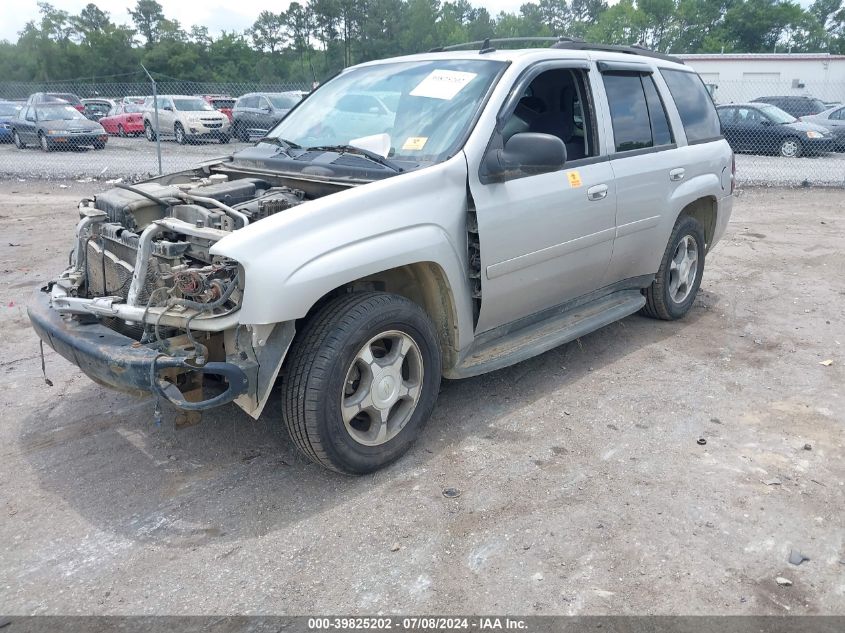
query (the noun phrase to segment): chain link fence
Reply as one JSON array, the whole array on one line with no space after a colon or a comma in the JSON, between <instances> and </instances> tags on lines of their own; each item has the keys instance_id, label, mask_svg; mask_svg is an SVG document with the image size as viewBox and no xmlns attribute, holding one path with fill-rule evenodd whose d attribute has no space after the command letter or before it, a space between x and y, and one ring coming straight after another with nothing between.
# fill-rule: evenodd
<instances>
[{"instance_id":1,"label":"chain link fence","mask_svg":"<svg viewBox=\"0 0 845 633\"><path fill-rule=\"evenodd\" d=\"M157 150L160 146L162 172L190 168L200 162L238 151L271 127L310 86L299 84L246 84L161 81L156 84L159 108L156 126L149 82L121 83L89 82L23 83L0 82L0 178L136 180L159 173ZM705 73L702 77L717 105L726 137L737 153L737 179L742 186L845 186L845 83L814 83L811 89L777 81L710 81ZM26 148L16 147L14 135L21 122L14 110L36 92L64 95L91 120L96 120L104 127L107 137L79 139L58 129L30 124L26 132L19 132L19 144ZM79 129L81 118L61 124Z\"/></svg>"}]
</instances>

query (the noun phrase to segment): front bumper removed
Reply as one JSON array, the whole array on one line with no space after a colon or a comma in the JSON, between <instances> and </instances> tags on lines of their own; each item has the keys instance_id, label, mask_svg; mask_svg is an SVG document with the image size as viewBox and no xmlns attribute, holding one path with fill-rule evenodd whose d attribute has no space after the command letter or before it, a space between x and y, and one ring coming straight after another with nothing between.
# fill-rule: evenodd
<instances>
[{"instance_id":1,"label":"front bumper removed","mask_svg":"<svg viewBox=\"0 0 845 633\"><path fill-rule=\"evenodd\" d=\"M39 292L28 307L28 315L39 337L63 357L76 365L94 381L119 390L139 394L153 394L163 397L179 408L187 410L203 410L226 404L249 390L249 381L243 369L232 362L211 362L201 366L193 365L187 357L167 355L151 346L144 345L105 326L92 316L63 316L52 306L50 294ZM226 386L223 392L202 401L188 401L172 379L177 374L190 374L190 372L220 376Z\"/></svg>"}]
</instances>

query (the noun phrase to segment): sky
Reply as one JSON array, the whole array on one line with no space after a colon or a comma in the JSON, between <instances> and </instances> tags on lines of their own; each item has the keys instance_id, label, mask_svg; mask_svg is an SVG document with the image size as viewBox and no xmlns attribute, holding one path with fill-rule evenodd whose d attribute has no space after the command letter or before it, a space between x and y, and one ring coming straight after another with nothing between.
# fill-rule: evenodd
<instances>
[{"instance_id":1,"label":"sky","mask_svg":"<svg viewBox=\"0 0 845 633\"><path fill-rule=\"evenodd\" d=\"M272 1L262 0L159 0L166 17L178 20L184 29L188 30L194 25L207 27L213 36L222 30L233 31L242 31L252 25L259 13L264 9L279 12L287 8L289 2L285 0ZM38 18L37 0L2 0L4 5L0 22L0 38L16 43L19 33L27 22ZM56 8L76 15L87 4L92 1L102 10L109 12L112 20L118 24L132 24L126 7L135 5L135 0L47 0ZM479 0L471 3L477 6L484 6L493 16L503 10L513 12L528 0Z\"/></svg>"}]
</instances>

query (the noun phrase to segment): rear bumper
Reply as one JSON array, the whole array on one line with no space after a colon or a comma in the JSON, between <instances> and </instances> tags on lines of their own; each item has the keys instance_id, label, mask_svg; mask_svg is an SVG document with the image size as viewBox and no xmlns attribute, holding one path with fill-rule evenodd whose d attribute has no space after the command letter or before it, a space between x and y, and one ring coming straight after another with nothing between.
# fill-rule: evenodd
<instances>
[{"instance_id":1,"label":"rear bumper","mask_svg":"<svg viewBox=\"0 0 845 633\"><path fill-rule=\"evenodd\" d=\"M170 356L110 329L94 318L64 317L51 306L50 295L39 291L28 307L29 318L38 336L63 357L76 365L94 381L119 390L139 394L154 394L164 397L177 407L188 410L201 410L216 407L231 401L248 390L249 382L245 373L239 366L228 362L216 362L197 367L188 363L186 358ZM161 372L169 370L219 375L226 379L229 387L221 394L200 402L187 402L175 384L162 379Z\"/></svg>"}]
</instances>

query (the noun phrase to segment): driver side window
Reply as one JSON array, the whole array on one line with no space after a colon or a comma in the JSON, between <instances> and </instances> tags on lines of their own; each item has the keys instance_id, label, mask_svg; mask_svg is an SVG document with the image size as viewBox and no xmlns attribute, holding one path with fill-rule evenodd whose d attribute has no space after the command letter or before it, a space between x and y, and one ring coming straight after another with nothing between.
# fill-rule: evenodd
<instances>
[{"instance_id":1,"label":"driver side window","mask_svg":"<svg viewBox=\"0 0 845 633\"><path fill-rule=\"evenodd\" d=\"M585 71L578 69L561 68L544 71L536 77L523 90L523 95L507 118L502 128L503 143L516 133L529 132L548 134L560 138L567 147L567 162L598 155L592 102Z\"/></svg>"}]
</instances>

